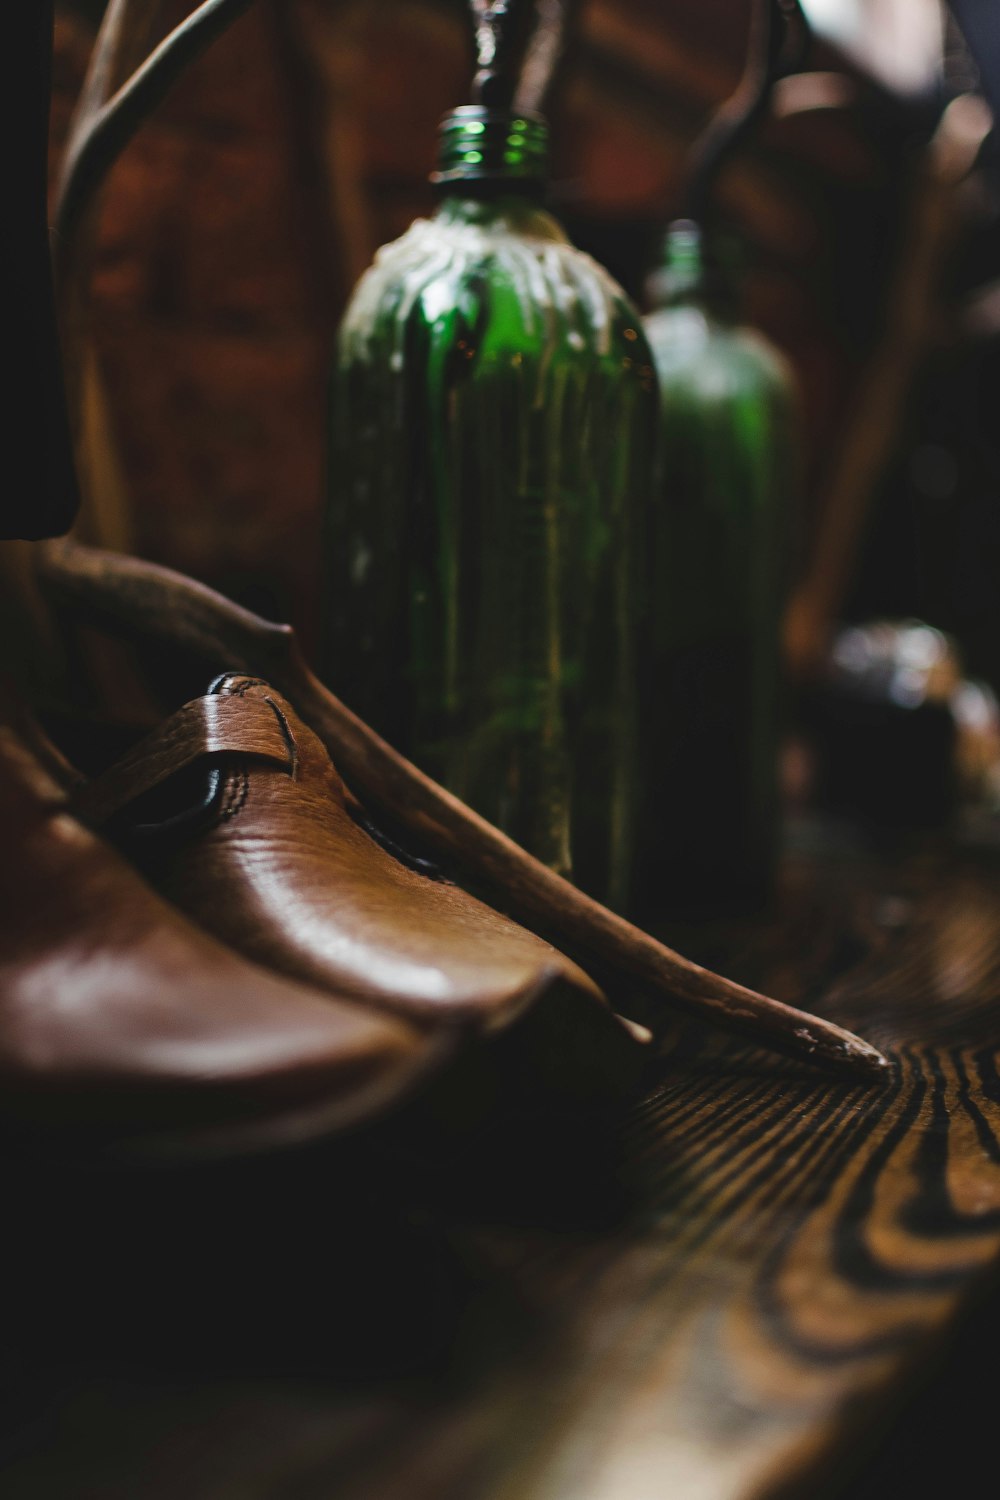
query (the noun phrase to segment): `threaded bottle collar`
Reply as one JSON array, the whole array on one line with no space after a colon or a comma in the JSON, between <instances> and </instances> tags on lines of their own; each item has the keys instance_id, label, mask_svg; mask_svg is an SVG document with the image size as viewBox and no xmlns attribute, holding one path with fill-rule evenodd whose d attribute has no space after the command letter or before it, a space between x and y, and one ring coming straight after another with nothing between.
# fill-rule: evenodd
<instances>
[{"instance_id":1,"label":"threaded bottle collar","mask_svg":"<svg viewBox=\"0 0 1000 1500\"><path fill-rule=\"evenodd\" d=\"M454 109L441 122L437 169L431 180L441 186L483 183L542 184L547 177L548 157L548 129L546 121L537 115L470 105Z\"/></svg>"}]
</instances>

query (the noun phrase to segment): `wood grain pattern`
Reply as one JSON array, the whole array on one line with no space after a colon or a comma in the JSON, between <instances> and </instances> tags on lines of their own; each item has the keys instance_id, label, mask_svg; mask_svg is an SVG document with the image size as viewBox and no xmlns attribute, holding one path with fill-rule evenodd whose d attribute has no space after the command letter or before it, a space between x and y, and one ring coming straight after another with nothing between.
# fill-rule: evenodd
<instances>
[{"instance_id":1,"label":"wood grain pattern","mask_svg":"<svg viewBox=\"0 0 1000 1500\"><path fill-rule=\"evenodd\" d=\"M214 1177L183 1204L177 1184L131 1193L106 1235L124 1236L111 1258L95 1227L93 1256L65 1269L99 1306L98 1379L57 1358L53 1413L7 1475L8 1500L57 1500L92 1492L107 1500L288 1496L312 1500L765 1500L858 1496L866 1444L973 1293L995 1281L1000 1234L1000 859L995 855L924 854L900 866L827 847L790 860L780 921L718 946L752 983L809 985L823 1010L874 1034L894 1055L894 1073L879 1092L825 1079L685 1024L672 1035L646 1097L624 1120L584 1132L485 1123L431 1149L414 1133L389 1143L361 1215L324 1158L233 1183ZM107 1328L139 1311L139 1356L108 1345ZM366 1223L380 1249L345 1274L344 1245ZM167 1365L151 1312L176 1290ZM218 1356L219 1302L235 1298L222 1372L203 1373ZM960 1455L947 1454L953 1492L966 1493ZM187 1246L192 1203L200 1213L198 1247ZM198 1462L175 1435L196 1431ZM392 1199L400 1214L394 1230L379 1217ZM142 1234L143 1206L156 1201L155 1222ZM26 1313L36 1345L40 1328L29 1295Z\"/></svg>"},{"instance_id":2,"label":"wood grain pattern","mask_svg":"<svg viewBox=\"0 0 1000 1500\"><path fill-rule=\"evenodd\" d=\"M573 1360L548 1373L572 1416L560 1442L543 1441L514 1486L486 1493L558 1497L741 1496L772 1493L802 1472L803 1494L821 1492L824 1451L844 1454L854 1406L887 1388L953 1312L962 1295L995 1262L1000 1239L1000 1118L996 1068L999 892L994 870L931 867L901 884L885 874L865 891L799 889L795 918L811 931L812 952L785 950L815 970L826 1012L875 1036L895 1057L895 1076L877 1098L845 1087L827 1088L692 1038L678 1042L666 1080L637 1114L622 1144L622 1168L640 1205L630 1243L620 1242L578 1282L570 1338Z\"/></svg>"}]
</instances>

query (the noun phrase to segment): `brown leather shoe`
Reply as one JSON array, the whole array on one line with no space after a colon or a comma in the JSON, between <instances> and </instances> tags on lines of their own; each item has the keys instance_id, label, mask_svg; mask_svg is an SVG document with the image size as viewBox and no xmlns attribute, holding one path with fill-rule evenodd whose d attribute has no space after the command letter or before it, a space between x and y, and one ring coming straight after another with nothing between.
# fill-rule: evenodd
<instances>
[{"instance_id":1,"label":"brown leather shoe","mask_svg":"<svg viewBox=\"0 0 1000 1500\"><path fill-rule=\"evenodd\" d=\"M192 925L156 895L121 857L70 815L65 794L16 730L0 722L0 821L6 837L0 869L0 1115L8 1127L65 1127L57 1139L72 1143L130 1139L156 1149L234 1150L294 1141L355 1124L402 1098L443 1053L441 1042L404 1023L269 974L238 957Z\"/></svg>"},{"instance_id":2,"label":"brown leather shoe","mask_svg":"<svg viewBox=\"0 0 1000 1500\"><path fill-rule=\"evenodd\" d=\"M558 1029L566 1059L587 1050L610 1077L619 1071L623 1057L641 1051L587 975L551 946L450 883L435 878L381 845L366 826L321 742L280 695L258 678L226 674L203 697L187 704L108 772L89 784L78 803L84 817L107 827L171 901L234 948L270 968L417 1022L493 1033L542 1005Z\"/></svg>"}]
</instances>

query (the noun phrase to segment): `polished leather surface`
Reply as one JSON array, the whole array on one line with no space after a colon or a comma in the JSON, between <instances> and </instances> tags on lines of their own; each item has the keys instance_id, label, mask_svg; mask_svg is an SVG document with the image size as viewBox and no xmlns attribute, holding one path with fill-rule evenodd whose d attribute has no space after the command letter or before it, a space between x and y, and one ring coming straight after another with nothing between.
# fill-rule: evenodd
<instances>
[{"instance_id":1,"label":"polished leather surface","mask_svg":"<svg viewBox=\"0 0 1000 1500\"><path fill-rule=\"evenodd\" d=\"M402 1022L264 972L223 947L166 904L115 851L68 813L66 795L10 723L0 723L0 822L6 839L0 870L0 1114L43 1123L92 1124L140 1131L209 1129L226 1146L234 1126L247 1132L236 1139L254 1144L301 1137L356 1122L402 1096L443 1053L441 1042Z\"/></svg>"},{"instance_id":2,"label":"polished leather surface","mask_svg":"<svg viewBox=\"0 0 1000 1500\"><path fill-rule=\"evenodd\" d=\"M237 949L269 967L415 1019L490 1028L504 1026L555 986L571 992L581 1014L613 1021L597 988L582 971L548 944L459 889L406 866L378 844L352 817L349 796L322 743L275 690L257 679L232 674L215 685L218 695L245 704L249 733L265 703L281 715L292 753L285 766L255 754L249 737L245 756L221 758L222 776L211 814L197 831L182 839L147 840L144 867L170 899ZM132 757L133 766L160 753L155 733ZM176 715L165 731L173 739ZM101 798L100 780L89 795Z\"/></svg>"}]
</instances>

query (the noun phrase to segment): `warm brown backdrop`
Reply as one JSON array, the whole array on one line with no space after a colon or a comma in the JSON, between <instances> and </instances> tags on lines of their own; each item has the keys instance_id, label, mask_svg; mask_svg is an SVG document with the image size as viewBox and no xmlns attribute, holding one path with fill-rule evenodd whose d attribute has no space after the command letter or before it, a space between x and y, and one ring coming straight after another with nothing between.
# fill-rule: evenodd
<instances>
[{"instance_id":1,"label":"warm brown backdrop","mask_svg":"<svg viewBox=\"0 0 1000 1500\"><path fill-rule=\"evenodd\" d=\"M325 368L339 310L374 250L432 203L425 183L440 113L462 99L470 71L469 37L462 5L431 0L262 0L191 72L127 152L105 192L90 306L106 405L102 474L120 477L130 523L120 542L216 584L266 613L292 617L311 640L316 614ZM792 356L802 378L811 452L805 511L839 430L847 395L875 331L907 176L906 123L891 112L876 126L869 108L773 120L722 182L721 209L741 237L748 274L748 313ZM676 208L683 154L712 104L731 89L741 68L748 8L742 0L709 0L667 7L650 0L588 0L553 103L557 206L578 239L604 257L636 293L660 225ZM63 2L57 31L53 145L55 156L83 72L99 6ZM162 28L191 8L184 0L163 0Z\"/></svg>"}]
</instances>

